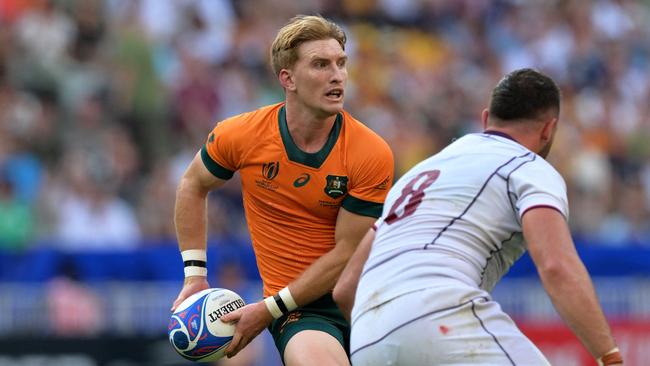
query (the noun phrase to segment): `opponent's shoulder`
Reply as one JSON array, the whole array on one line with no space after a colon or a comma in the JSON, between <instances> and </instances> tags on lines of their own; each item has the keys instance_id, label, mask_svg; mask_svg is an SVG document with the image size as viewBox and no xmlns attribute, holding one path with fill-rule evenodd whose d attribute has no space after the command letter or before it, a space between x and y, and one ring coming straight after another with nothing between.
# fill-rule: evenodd
<instances>
[{"instance_id":1,"label":"opponent's shoulder","mask_svg":"<svg viewBox=\"0 0 650 366\"><path fill-rule=\"evenodd\" d=\"M510 179L516 183L519 182L539 187L543 187L544 190L561 194L566 194L566 182L562 176L550 163L540 156L531 152L531 156L530 163L523 164L512 172Z\"/></svg>"}]
</instances>

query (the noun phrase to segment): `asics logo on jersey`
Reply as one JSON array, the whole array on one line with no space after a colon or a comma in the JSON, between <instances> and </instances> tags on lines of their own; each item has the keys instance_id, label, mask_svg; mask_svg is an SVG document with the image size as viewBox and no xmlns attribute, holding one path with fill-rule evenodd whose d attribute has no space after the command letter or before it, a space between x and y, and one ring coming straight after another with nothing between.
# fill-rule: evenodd
<instances>
[{"instance_id":1,"label":"asics logo on jersey","mask_svg":"<svg viewBox=\"0 0 650 366\"><path fill-rule=\"evenodd\" d=\"M324 190L327 195L333 198L337 198L342 196L347 193L347 187L348 177L344 176L328 175L326 178L327 181Z\"/></svg>"},{"instance_id":2,"label":"asics logo on jersey","mask_svg":"<svg viewBox=\"0 0 650 366\"><path fill-rule=\"evenodd\" d=\"M273 180L278 174L279 173L280 165L278 161L274 161L276 162L270 162L263 164L262 169L262 174L265 178L269 180Z\"/></svg>"},{"instance_id":3,"label":"asics logo on jersey","mask_svg":"<svg viewBox=\"0 0 650 366\"><path fill-rule=\"evenodd\" d=\"M293 186L297 188L302 187L307 184L310 180L310 176L308 173L304 173L298 177L293 183Z\"/></svg>"}]
</instances>

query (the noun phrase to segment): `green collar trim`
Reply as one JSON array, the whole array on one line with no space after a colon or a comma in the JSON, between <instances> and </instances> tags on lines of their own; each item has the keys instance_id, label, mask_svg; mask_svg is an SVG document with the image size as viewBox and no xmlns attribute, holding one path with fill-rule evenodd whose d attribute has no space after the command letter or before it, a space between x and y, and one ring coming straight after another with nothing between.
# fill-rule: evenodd
<instances>
[{"instance_id":1,"label":"green collar trim","mask_svg":"<svg viewBox=\"0 0 650 366\"><path fill-rule=\"evenodd\" d=\"M319 152L312 153L307 153L298 148L290 135L286 119L286 113L285 106L282 106L279 112L278 121L279 119L279 127L284 146L288 156L289 160L317 169L321 166L328 156L338 139L343 122L341 113L338 113L333 127L326 142Z\"/></svg>"}]
</instances>

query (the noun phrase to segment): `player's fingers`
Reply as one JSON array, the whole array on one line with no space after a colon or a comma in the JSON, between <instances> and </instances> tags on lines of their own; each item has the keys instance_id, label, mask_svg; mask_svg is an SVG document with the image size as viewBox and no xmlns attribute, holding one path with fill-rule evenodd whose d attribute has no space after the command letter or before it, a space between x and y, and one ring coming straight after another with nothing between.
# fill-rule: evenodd
<instances>
[{"instance_id":1,"label":"player's fingers","mask_svg":"<svg viewBox=\"0 0 650 366\"><path fill-rule=\"evenodd\" d=\"M241 317L242 311L242 309L239 309L224 315L222 316L221 316L220 320L225 323L229 323L238 321Z\"/></svg>"},{"instance_id":2,"label":"player's fingers","mask_svg":"<svg viewBox=\"0 0 650 366\"><path fill-rule=\"evenodd\" d=\"M227 354L228 359L229 358L233 357L241 351L249 342L246 337L242 337L238 343L238 344L234 350L229 354Z\"/></svg>"},{"instance_id":3,"label":"player's fingers","mask_svg":"<svg viewBox=\"0 0 650 366\"><path fill-rule=\"evenodd\" d=\"M178 306L185 298L180 296L175 300L170 310L173 312L175 311L175 310Z\"/></svg>"},{"instance_id":4,"label":"player's fingers","mask_svg":"<svg viewBox=\"0 0 650 366\"><path fill-rule=\"evenodd\" d=\"M239 344L242 339L242 335L239 331L234 333L233 338L228 346L225 351L225 355L228 357L232 357L237 352L233 353L237 348Z\"/></svg>"}]
</instances>

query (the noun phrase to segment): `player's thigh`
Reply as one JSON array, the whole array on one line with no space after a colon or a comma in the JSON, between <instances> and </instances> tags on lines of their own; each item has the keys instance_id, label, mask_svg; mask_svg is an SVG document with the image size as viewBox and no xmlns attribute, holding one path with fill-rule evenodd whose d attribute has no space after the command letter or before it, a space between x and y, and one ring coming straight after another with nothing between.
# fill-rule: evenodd
<instances>
[{"instance_id":1,"label":"player's thigh","mask_svg":"<svg viewBox=\"0 0 650 366\"><path fill-rule=\"evenodd\" d=\"M347 355L339 340L330 334L323 331L315 330L304 330L295 334L288 342L285 348L284 355L284 361L286 366L305 366L312 365L335 366L339 365L341 366L350 365Z\"/></svg>"},{"instance_id":2,"label":"player's thigh","mask_svg":"<svg viewBox=\"0 0 650 366\"><path fill-rule=\"evenodd\" d=\"M327 362L315 363L320 359L331 360L330 356L334 357L332 363L342 357L346 360L344 364L349 364L347 360L347 352L349 348L349 325L329 294L321 298L290 313L272 322L269 328L277 348L284 362L291 365L327 364ZM287 350L291 342L291 350ZM301 359L306 361L301 363Z\"/></svg>"}]
</instances>

